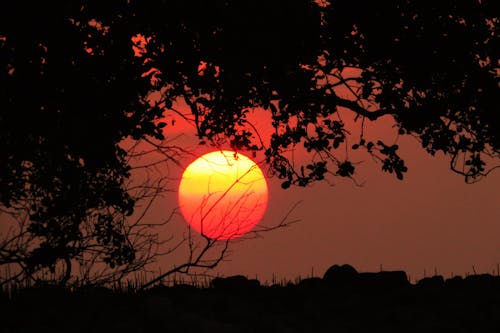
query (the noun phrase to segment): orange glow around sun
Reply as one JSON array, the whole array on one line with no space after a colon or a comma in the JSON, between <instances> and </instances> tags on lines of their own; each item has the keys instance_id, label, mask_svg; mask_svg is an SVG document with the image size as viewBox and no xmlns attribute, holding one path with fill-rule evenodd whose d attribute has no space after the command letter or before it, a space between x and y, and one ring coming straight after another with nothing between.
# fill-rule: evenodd
<instances>
[{"instance_id":1,"label":"orange glow around sun","mask_svg":"<svg viewBox=\"0 0 500 333\"><path fill-rule=\"evenodd\" d=\"M225 150L208 153L198 158L185 169L179 186L178 197L181 213L190 226L201 234L212 239L222 240L231 239L243 236L259 223L266 209L268 200L268 190L266 181L262 172L255 162L240 153Z\"/></svg>"}]
</instances>

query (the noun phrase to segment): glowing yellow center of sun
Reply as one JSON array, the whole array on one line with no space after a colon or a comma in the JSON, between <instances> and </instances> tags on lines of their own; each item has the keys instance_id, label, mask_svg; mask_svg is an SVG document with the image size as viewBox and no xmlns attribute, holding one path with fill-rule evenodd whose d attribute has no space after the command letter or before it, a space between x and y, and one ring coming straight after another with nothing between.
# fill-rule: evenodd
<instances>
[{"instance_id":1,"label":"glowing yellow center of sun","mask_svg":"<svg viewBox=\"0 0 500 333\"><path fill-rule=\"evenodd\" d=\"M182 215L191 227L203 235L212 239L230 239L240 237L247 233L260 221L267 207L268 195L267 183L262 172L256 163L244 155L230 151L215 151L204 155L192 162L184 171L179 187L178 198Z\"/></svg>"}]
</instances>

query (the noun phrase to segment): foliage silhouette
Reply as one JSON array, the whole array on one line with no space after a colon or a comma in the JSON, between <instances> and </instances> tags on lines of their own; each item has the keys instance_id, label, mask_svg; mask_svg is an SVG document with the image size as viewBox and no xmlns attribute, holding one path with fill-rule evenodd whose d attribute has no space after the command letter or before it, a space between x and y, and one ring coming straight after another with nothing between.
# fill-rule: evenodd
<instances>
[{"instance_id":1,"label":"foliage silhouette","mask_svg":"<svg viewBox=\"0 0 500 333\"><path fill-rule=\"evenodd\" d=\"M119 145L125 139L151 141L160 149L170 126L160 120L166 112L177 112L172 103L181 99L188 105L201 142L207 141L218 147L228 143L233 149L262 150L273 174L283 180L282 188L324 180L326 176L354 177L357 165L343 152L362 149L381 163L383 171L402 179L408 168L398 154L398 145L364 135L364 127L383 117L393 117L400 135L414 135L431 155L440 152L450 156L450 169L475 182L494 168L499 156L499 126L495 116L499 108L499 74L498 1L451 1L425 2L409 0L390 2L353 1L317 2L303 0L283 2L259 0L247 2L233 0L201 1L94 1L72 0L53 8L35 2L28 8L18 1L0 14L0 201L3 214L19 217L23 224L23 234L38 245L12 247L3 241L0 264L19 263L28 273L41 267L53 270L57 261L64 261L70 273L70 263L82 253L82 239L92 239L100 249L103 262L112 267L134 262L137 248L127 238L125 219L134 212L136 200L127 187L131 169L128 152ZM274 133L263 139L248 118L254 109L263 108L270 117ZM354 114L361 130L354 144L347 144L351 130L339 114L345 110ZM290 149L304 149L310 158L305 164L291 160ZM153 93L162 97L152 100Z\"/></svg>"},{"instance_id":2,"label":"foliage silhouette","mask_svg":"<svg viewBox=\"0 0 500 333\"><path fill-rule=\"evenodd\" d=\"M100 26L88 24L84 13L78 11L79 3L71 2L54 9L36 3L28 10L19 2L1 14L1 77L0 160L0 200L5 209L2 213L13 214L21 222L19 233L2 243L2 264L18 263L28 275L44 268L54 272L58 261L66 261L66 273L62 280L67 280L71 271L71 259L82 259L82 252L86 249L110 267L137 264L138 254L124 219L133 213L136 199L126 188L131 169L126 151L118 145L124 138L131 136L137 139L145 135L161 137L160 124L154 125L152 121L160 116L160 111L135 112L143 108L145 96L150 88L149 81L136 74L142 63L133 54L129 40L124 40L119 25L109 32ZM153 240L152 235L146 235L144 249Z\"/></svg>"},{"instance_id":3,"label":"foliage silhouette","mask_svg":"<svg viewBox=\"0 0 500 333\"><path fill-rule=\"evenodd\" d=\"M286 4L264 1L243 4L233 1L185 4L175 1L152 7L136 5L136 10L144 15L148 28L141 31L149 40L144 50L158 89L162 89L163 105L168 109L172 101L180 97L190 106L200 139L207 138L216 144L228 141L236 149L263 149L274 174L283 179L285 188L292 184L305 185L312 181L322 180L327 173L350 178L355 172L354 164L339 153L345 150L349 131L339 114L340 109L347 109L355 114L362 128L358 139L351 149L363 148L382 163L382 171L393 173L401 180L408 168L398 154L398 146L377 139L369 140L363 134L366 123L387 116L393 116L400 134L414 135L431 155L441 151L451 157L451 170L463 175L466 181L476 181L495 166L485 166L490 157L498 159L499 127L495 122L495 113L498 109L499 75L498 36L498 4L493 1L467 1L456 4L452 0L426 4L408 0L382 4L363 1L341 1L322 7L305 0ZM271 114L274 133L263 142L247 117L254 108L262 108ZM287 150L302 147L312 154L311 162L304 165L290 161ZM337 91L341 87L350 91L349 96L343 96Z\"/></svg>"}]
</instances>

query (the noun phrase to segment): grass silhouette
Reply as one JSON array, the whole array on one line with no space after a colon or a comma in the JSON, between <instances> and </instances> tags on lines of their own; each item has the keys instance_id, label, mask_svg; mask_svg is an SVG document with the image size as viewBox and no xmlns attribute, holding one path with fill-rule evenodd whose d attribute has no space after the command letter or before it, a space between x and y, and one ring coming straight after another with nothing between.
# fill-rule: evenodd
<instances>
[{"instance_id":1,"label":"grass silhouette","mask_svg":"<svg viewBox=\"0 0 500 333\"><path fill-rule=\"evenodd\" d=\"M47 285L20 285L4 287L0 294L0 332L251 332L476 332L500 332L500 277L488 274L476 274L445 279L439 275L426 277L414 283L396 284L392 272L357 273L354 269L346 279L342 266L335 265L322 277L297 278L293 281L282 280L262 285L258 280L239 276L198 279L195 284L191 278L183 279L177 277L146 290L140 290L140 279L134 283L104 287L81 287L65 288Z\"/></svg>"}]
</instances>

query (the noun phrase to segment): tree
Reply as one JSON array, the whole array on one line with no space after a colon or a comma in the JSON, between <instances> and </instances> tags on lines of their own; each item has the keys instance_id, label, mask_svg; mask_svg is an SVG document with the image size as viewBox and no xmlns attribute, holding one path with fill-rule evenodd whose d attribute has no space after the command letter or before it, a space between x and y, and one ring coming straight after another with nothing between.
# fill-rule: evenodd
<instances>
[{"instance_id":1,"label":"tree","mask_svg":"<svg viewBox=\"0 0 500 333\"><path fill-rule=\"evenodd\" d=\"M111 267L140 266L150 259L140 257L131 235L138 235L125 224L125 217L132 215L137 197L127 189L130 168L126 151L119 146L119 142L129 135L138 139L145 134L160 138L160 125L153 125L151 120L158 116L154 111L137 113L149 88L149 81L136 75L136 69L141 66L127 41L114 36L121 33L119 26L108 34L105 27L91 23L72 9L75 2L54 9L35 3L29 12L19 3L2 13L1 34L2 82L0 128L1 153L0 180L0 201L4 207L3 218L15 217L20 227L2 243L2 264L15 263L21 265L25 274L29 276L41 270L55 271L56 265L62 261L67 264L61 280L67 281L72 271L72 259L94 262L97 258ZM152 235L145 235L143 251L151 245ZM86 259L81 256L87 248L92 250L92 255Z\"/></svg>"},{"instance_id":2,"label":"tree","mask_svg":"<svg viewBox=\"0 0 500 333\"><path fill-rule=\"evenodd\" d=\"M430 154L441 152L450 156L450 168L474 182L494 169L499 157L499 127L494 116L499 107L499 74L498 2L470 0L457 3L451 0L428 3L406 0L380 3L342 0L332 3L304 0L281 2L264 1L163 1L155 2L115 0L106 2L73 0L51 9L32 3L29 11L19 2L0 13L0 207L5 216L17 217L22 231L14 234L35 241L28 247L9 248L7 239L2 245L0 264L18 263L28 272L41 268L54 270L57 263L64 262L69 273L71 261L82 253L82 239L91 239L101 246L102 259L108 266L122 266L136 262L137 249L127 235L127 217L132 215L137 202L157 192L159 182L144 184L142 196L130 189L131 153L120 145L126 139L145 140L168 159L177 151L163 142L170 126L161 120L167 112L178 112L172 102L182 99L191 110L191 117L179 114L195 124L200 141L219 147L227 144L236 150L262 151L273 175L283 180L282 187L301 186L333 176L354 177L356 164L343 152L361 149L381 162L383 171L394 173L401 180L408 168L398 154L398 145L365 135L364 128L381 117L393 117L399 134L415 136ZM254 109L265 109L275 131L268 137L261 137L249 118ZM311 158L305 165L292 160L291 150L304 150ZM352 112L359 129L347 128L341 112Z\"/></svg>"},{"instance_id":3,"label":"tree","mask_svg":"<svg viewBox=\"0 0 500 333\"><path fill-rule=\"evenodd\" d=\"M491 167L485 166L487 159L498 159L499 127L494 121L499 102L497 98L499 90L498 25L498 4L493 1L479 1L424 3L408 0L381 4L365 1L339 1L321 6L309 1L296 1L285 4L258 0L243 4L236 1L217 2L213 5L201 2L187 5L175 1L155 8L142 10L151 29L145 33L148 37L147 53L159 86L168 88L163 93L166 109L172 98L183 97L191 109L200 139L208 139L217 143L227 139L235 149L264 149L267 160L278 177L284 179L283 188L295 184L304 186L312 181L323 179L327 173L350 178L356 169L352 161L338 156L346 149L348 130L339 115L341 109L355 114L361 128L359 137L352 149L362 148L382 162L382 170L393 173L401 180L408 169L398 154L398 146L375 139L369 140L362 135L367 122L390 116L394 118L400 134L416 136L429 153L443 152L451 157L450 169L463 175L466 181L474 181L488 173ZM271 113L274 132L269 140L259 143L258 135L246 116L254 108L262 108ZM302 148L312 153L311 163L302 166L291 162L285 151ZM349 91L343 97L339 92L340 88Z\"/></svg>"}]
</instances>

